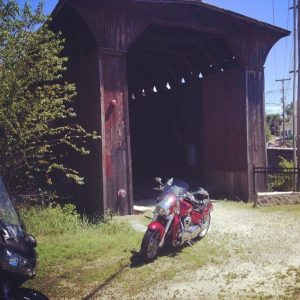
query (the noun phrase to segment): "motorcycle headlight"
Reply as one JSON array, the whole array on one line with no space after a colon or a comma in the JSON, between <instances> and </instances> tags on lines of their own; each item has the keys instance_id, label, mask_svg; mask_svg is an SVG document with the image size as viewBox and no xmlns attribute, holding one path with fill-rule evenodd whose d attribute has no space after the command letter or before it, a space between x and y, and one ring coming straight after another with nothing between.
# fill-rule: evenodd
<instances>
[{"instance_id":1,"label":"motorcycle headlight","mask_svg":"<svg viewBox=\"0 0 300 300\"><path fill-rule=\"evenodd\" d=\"M163 208L158 206L157 209L157 214L163 216L165 216L169 214L169 210L167 210Z\"/></svg>"},{"instance_id":2,"label":"motorcycle headlight","mask_svg":"<svg viewBox=\"0 0 300 300\"><path fill-rule=\"evenodd\" d=\"M22 256L10 250L6 249L2 249L0 252L0 265L3 270L19 273L23 274L27 276L31 277L35 276L36 272L36 268L35 264L25 257Z\"/></svg>"}]
</instances>

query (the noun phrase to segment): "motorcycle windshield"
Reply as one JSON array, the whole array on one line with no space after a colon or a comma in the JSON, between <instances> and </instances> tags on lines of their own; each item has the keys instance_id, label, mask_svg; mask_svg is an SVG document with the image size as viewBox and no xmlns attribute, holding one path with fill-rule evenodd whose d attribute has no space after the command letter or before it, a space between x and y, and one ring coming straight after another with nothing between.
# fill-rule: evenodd
<instances>
[{"instance_id":1,"label":"motorcycle windshield","mask_svg":"<svg viewBox=\"0 0 300 300\"><path fill-rule=\"evenodd\" d=\"M174 178L172 178L168 180L167 183L170 182L171 184L170 188L171 187L176 186L176 187L184 189L186 192L189 188L189 185L185 182L181 180Z\"/></svg>"},{"instance_id":2,"label":"motorcycle windshield","mask_svg":"<svg viewBox=\"0 0 300 300\"><path fill-rule=\"evenodd\" d=\"M188 184L180 180L171 178L167 182L164 189L160 195L158 199L161 205L165 207L169 207L173 205L174 204L173 202L179 198L188 190L189 186Z\"/></svg>"},{"instance_id":3,"label":"motorcycle windshield","mask_svg":"<svg viewBox=\"0 0 300 300\"><path fill-rule=\"evenodd\" d=\"M2 226L4 225L6 229L7 229L10 236L15 239L24 235L18 215L11 200L8 190L4 182L2 177L0 177L0 217Z\"/></svg>"}]
</instances>

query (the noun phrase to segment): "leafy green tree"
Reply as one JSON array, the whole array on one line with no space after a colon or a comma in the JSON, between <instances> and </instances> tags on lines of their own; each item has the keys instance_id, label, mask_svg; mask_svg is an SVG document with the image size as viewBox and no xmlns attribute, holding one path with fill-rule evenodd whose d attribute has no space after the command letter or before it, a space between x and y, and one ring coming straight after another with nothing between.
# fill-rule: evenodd
<instances>
[{"instance_id":1,"label":"leafy green tree","mask_svg":"<svg viewBox=\"0 0 300 300\"><path fill-rule=\"evenodd\" d=\"M282 124L282 120L280 115L278 114L270 114L266 116L267 127L268 126L270 130L272 135L279 136L280 136L280 125Z\"/></svg>"},{"instance_id":2,"label":"leafy green tree","mask_svg":"<svg viewBox=\"0 0 300 300\"><path fill-rule=\"evenodd\" d=\"M266 137L266 141L269 142L272 138L272 136L270 128L267 126L266 127L265 133Z\"/></svg>"},{"instance_id":3,"label":"leafy green tree","mask_svg":"<svg viewBox=\"0 0 300 300\"><path fill-rule=\"evenodd\" d=\"M286 121L290 121L293 117L293 103L289 103L291 104L287 104L285 107Z\"/></svg>"},{"instance_id":4,"label":"leafy green tree","mask_svg":"<svg viewBox=\"0 0 300 300\"><path fill-rule=\"evenodd\" d=\"M89 153L86 147L87 140L99 138L95 132L89 133L76 122L76 115L72 106L72 100L76 94L75 85L62 81L62 76L67 58L60 56L64 42L59 33L53 33L47 26L48 19L43 15L43 4L40 2L36 10L32 10L28 3L21 9L14 0L0 0L0 174L4 176L17 194L22 194L32 200L39 199L43 196L47 200L52 199L58 196L53 183L58 176L63 177L78 184L83 184L83 177L73 168L66 166L66 158L70 153L75 152L85 155Z\"/></svg>"}]
</instances>

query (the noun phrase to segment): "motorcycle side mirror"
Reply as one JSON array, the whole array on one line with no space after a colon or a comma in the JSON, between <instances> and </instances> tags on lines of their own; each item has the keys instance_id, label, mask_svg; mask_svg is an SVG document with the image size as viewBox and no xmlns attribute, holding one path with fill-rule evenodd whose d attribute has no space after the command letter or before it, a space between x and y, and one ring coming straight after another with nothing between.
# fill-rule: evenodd
<instances>
[{"instance_id":1,"label":"motorcycle side mirror","mask_svg":"<svg viewBox=\"0 0 300 300\"><path fill-rule=\"evenodd\" d=\"M170 178L167 182L168 187L169 186L172 186L173 182L173 178Z\"/></svg>"},{"instance_id":2,"label":"motorcycle side mirror","mask_svg":"<svg viewBox=\"0 0 300 300\"><path fill-rule=\"evenodd\" d=\"M35 238L31 235L29 235L31 234L27 235L27 240L30 245L31 243L31 246L35 248L37 246L37 242Z\"/></svg>"},{"instance_id":3,"label":"motorcycle side mirror","mask_svg":"<svg viewBox=\"0 0 300 300\"><path fill-rule=\"evenodd\" d=\"M161 185L163 185L162 180L160 177L155 177L155 181L159 183Z\"/></svg>"}]
</instances>

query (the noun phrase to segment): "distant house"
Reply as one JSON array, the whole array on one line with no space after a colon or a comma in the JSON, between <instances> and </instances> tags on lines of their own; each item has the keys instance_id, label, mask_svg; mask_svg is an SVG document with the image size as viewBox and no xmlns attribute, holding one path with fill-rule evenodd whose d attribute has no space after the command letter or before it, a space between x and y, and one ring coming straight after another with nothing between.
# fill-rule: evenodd
<instances>
[{"instance_id":1,"label":"distant house","mask_svg":"<svg viewBox=\"0 0 300 300\"><path fill-rule=\"evenodd\" d=\"M290 34L286 30L198 1L181 0L60 0L52 15L52 29L61 31L66 39L65 55L70 58L66 79L76 83L78 90L76 105L79 121L88 129L101 131L102 141L92 149L92 154L87 160L73 160L79 165L88 182L78 195L84 210L91 212L116 209L123 214L132 213L133 193L147 183L155 176L176 176L207 188L213 197L226 197L249 200L253 197L253 166L266 166L266 152L264 128L264 65L268 52L279 39ZM257 190L263 190L266 182L260 178L256 184Z\"/></svg>"},{"instance_id":2,"label":"distant house","mask_svg":"<svg viewBox=\"0 0 300 300\"><path fill-rule=\"evenodd\" d=\"M285 122L285 131L284 135L286 139L290 140L293 139L293 120L291 117L289 120ZM280 136L283 137L283 126L281 123L280 130Z\"/></svg>"}]
</instances>

